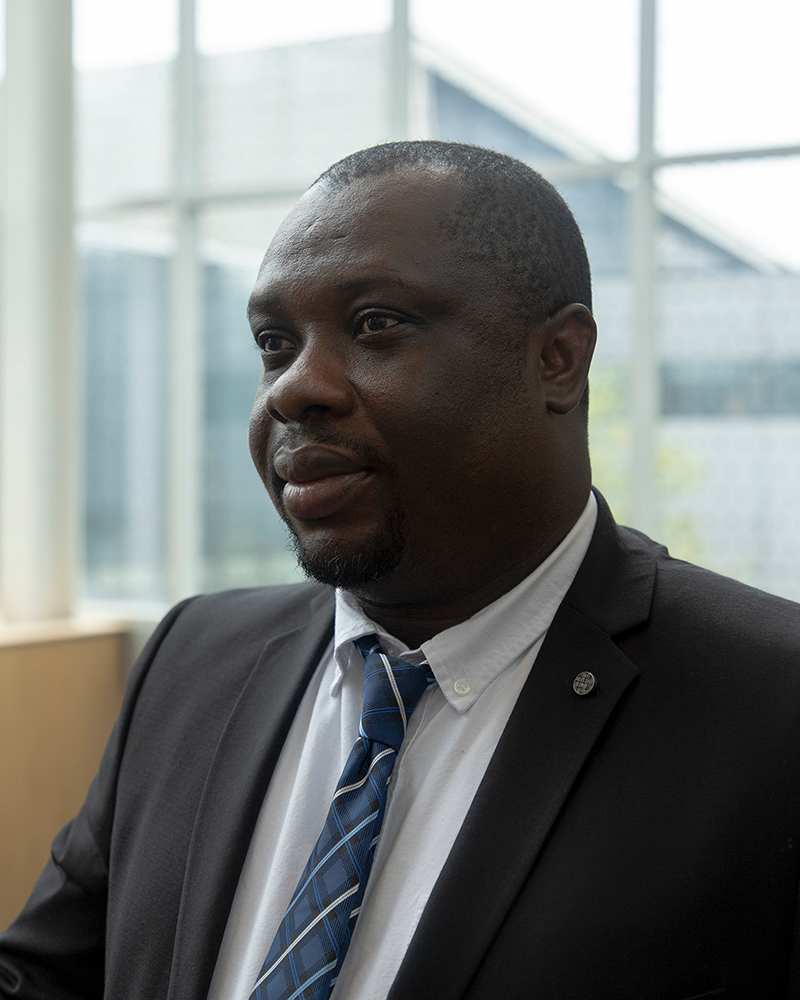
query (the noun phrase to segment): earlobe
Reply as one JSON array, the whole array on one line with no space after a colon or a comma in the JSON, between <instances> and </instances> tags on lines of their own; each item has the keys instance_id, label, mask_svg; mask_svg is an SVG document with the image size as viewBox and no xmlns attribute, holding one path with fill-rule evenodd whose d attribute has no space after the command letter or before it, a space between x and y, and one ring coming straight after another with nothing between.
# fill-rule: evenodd
<instances>
[{"instance_id":1,"label":"earlobe","mask_svg":"<svg viewBox=\"0 0 800 1000\"><path fill-rule=\"evenodd\" d=\"M540 367L540 377L548 410L556 414L568 414L578 405L587 382L589 369L596 340L596 323L589 309L581 303L573 303L564 307L545 321Z\"/></svg>"}]
</instances>

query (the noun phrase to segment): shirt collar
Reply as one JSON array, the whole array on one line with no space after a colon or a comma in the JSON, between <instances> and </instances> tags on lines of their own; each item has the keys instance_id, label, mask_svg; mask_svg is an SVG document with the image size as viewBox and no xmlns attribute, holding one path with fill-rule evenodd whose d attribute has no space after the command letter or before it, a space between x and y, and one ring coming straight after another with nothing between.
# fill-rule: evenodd
<instances>
[{"instance_id":1,"label":"shirt collar","mask_svg":"<svg viewBox=\"0 0 800 1000\"><path fill-rule=\"evenodd\" d=\"M593 533L597 517L597 503L591 492L586 506L573 527L557 548L534 571L511 590L464 622L443 631L413 651L368 618L348 591L336 590L334 645L336 668L331 694L337 694L347 669L361 666L363 660L352 640L375 632L387 654L415 663L427 660L439 686L448 702L461 713L471 707L497 675L523 655L546 632L584 557Z\"/></svg>"}]
</instances>

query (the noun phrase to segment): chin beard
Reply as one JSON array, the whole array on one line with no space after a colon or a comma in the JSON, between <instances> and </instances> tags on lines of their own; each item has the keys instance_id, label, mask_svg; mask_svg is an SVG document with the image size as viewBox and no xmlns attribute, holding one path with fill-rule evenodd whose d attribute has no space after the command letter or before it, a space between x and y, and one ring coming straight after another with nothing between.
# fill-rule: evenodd
<instances>
[{"instance_id":1,"label":"chin beard","mask_svg":"<svg viewBox=\"0 0 800 1000\"><path fill-rule=\"evenodd\" d=\"M355 552L343 552L337 548L335 542L312 549L306 548L302 541L290 526L290 545L303 572L310 578L329 586L352 589L371 583L387 575L398 565L405 549L405 533L402 517L395 513L387 521L380 533Z\"/></svg>"}]
</instances>

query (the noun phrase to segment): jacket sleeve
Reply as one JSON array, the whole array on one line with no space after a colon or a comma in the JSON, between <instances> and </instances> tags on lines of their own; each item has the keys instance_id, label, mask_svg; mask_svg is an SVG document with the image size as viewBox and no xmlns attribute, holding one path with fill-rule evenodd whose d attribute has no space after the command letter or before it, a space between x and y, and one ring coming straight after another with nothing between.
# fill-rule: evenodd
<instances>
[{"instance_id":1,"label":"jacket sleeve","mask_svg":"<svg viewBox=\"0 0 800 1000\"><path fill-rule=\"evenodd\" d=\"M184 602L171 610L156 630L132 670L119 718L115 724L98 771L80 813L57 834L52 846L51 857L36 884L29 899L16 921L0 937L0 997L20 1000L100 1000L104 991L104 962L109 850L113 825L118 770L132 714L141 685L166 634L188 602Z\"/></svg>"}]
</instances>

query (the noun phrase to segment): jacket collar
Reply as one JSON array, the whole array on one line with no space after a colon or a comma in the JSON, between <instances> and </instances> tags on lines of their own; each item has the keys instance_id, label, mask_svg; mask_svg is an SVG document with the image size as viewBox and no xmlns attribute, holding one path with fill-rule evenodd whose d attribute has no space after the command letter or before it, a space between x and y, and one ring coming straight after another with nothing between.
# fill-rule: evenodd
<instances>
[{"instance_id":1,"label":"jacket collar","mask_svg":"<svg viewBox=\"0 0 800 1000\"><path fill-rule=\"evenodd\" d=\"M290 726L305 689L333 633L333 592L323 589L310 602L294 609L286 618L284 630L267 643L252 670L221 737L207 777L198 810L186 865L167 1000L194 1000L207 994L238 882L266 790Z\"/></svg>"},{"instance_id":2,"label":"jacket collar","mask_svg":"<svg viewBox=\"0 0 800 1000\"><path fill-rule=\"evenodd\" d=\"M655 581L656 557L668 554L666 548L655 543L640 532L617 525L603 496L595 488L594 492L598 505L598 518L594 533L585 557L563 602L583 614L611 636L616 636L649 619Z\"/></svg>"},{"instance_id":3,"label":"jacket collar","mask_svg":"<svg viewBox=\"0 0 800 1000\"><path fill-rule=\"evenodd\" d=\"M648 620L655 579L655 546L642 536L618 529L603 498L598 494L598 521L590 547L570 589L554 619L448 859L433 890L387 1000L423 1000L434 995L439 1000L462 998L533 866L571 790L598 739L638 671L611 638ZM589 670L596 676L596 686L589 697L578 697L572 686L578 672Z\"/></svg>"}]
</instances>

